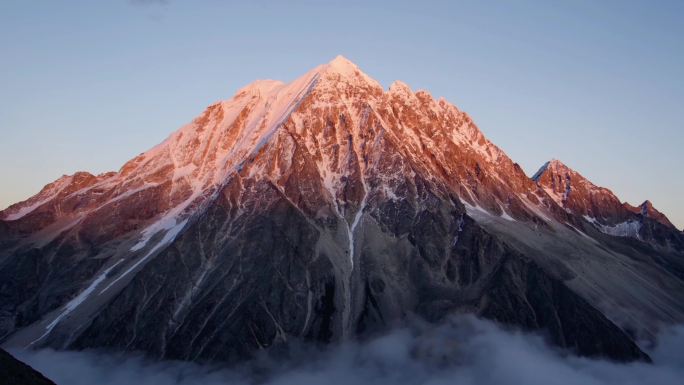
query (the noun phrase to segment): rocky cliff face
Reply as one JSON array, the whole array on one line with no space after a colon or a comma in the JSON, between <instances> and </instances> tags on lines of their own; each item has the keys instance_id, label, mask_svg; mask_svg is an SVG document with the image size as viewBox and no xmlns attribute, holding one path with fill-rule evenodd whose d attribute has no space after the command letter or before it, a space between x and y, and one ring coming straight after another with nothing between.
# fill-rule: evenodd
<instances>
[{"instance_id":1,"label":"rocky cliff face","mask_svg":"<svg viewBox=\"0 0 684 385\"><path fill-rule=\"evenodd\" d=\"M498 148L488 141L467 115L448 103L396 81L387 91L344 58L339 57L292 82L258 81L242 89L230 100L215 104L159 145L125 164L119 171L96 176L84 173L63 177L27 201L16 204L0 214L0 337L7 346L46 346L71 349L98 347L145 351L158 357L197 360L237 360L296 339L327 343L381 331L414 314L434 322L453 312L468 312L527 329L543 331L554 343L584 355L601 355L621 360L648 359L633 340L649 337L662 326L684 320L682 235L617 237L599 226L615 225L601 215L641 215L657 234L665 225L655 214L622 213L611 199L557 199L566 181L547 172L532 180ZM593 214L597 224L583 217Z\"/></svg>"}]
</instances>

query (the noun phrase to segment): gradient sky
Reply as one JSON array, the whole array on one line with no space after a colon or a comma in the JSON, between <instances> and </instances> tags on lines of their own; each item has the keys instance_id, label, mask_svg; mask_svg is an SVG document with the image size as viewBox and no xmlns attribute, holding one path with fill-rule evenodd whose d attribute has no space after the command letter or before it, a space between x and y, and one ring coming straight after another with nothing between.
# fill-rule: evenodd
<instances>
[{"instance_id":1,"label":"gradient sky","mask_svg":"<svg viewBox=\"0 0 684 385\"><path fill-rule=\"evenodd\" d=\"M684 1L573 1L569 2L527 1L290 1L197 1L167 0L52 1L1 0L0 15L0 207L25 199L59 176L81 170L97 173L117 169L127 160L159 142L217 100L230 98L236 90L259 77L289 81L341 53L387 87L395 78L445 98L469 113L487 136L532 175L549 158L557 158L634 205L648 198L680 228L684 226L684 183L681 154L684 149L684 127L680 116L684 103Z\"/></svg>"}]
</instances>

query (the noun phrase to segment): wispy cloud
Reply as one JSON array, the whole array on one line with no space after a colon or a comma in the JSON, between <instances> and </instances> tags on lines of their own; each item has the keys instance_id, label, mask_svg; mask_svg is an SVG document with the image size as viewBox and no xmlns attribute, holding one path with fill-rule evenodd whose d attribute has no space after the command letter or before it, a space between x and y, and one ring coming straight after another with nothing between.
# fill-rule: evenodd
<instances>
[{"instance_id":1,"label":"wispy cloud","mask_svg":"<svg viewBox=\"0 0 684 385\"><path fill-rule=\"evenodd\" d=\"M183 362L152 362L138 355L117 355L89 352L58 352L51 350L12 352L61 385L89 385L95 383L102 385L127 384L153 385L246 384L260 383L268 385L361 384L435 384L502 385L512 384L545 385L603 385L614 384L635 385L639 384L668 385L680 384L684 374L684 327L672 329L650 354L654 359L654 364L639 363L621 364L600 360L591 360L567 355L546 345L540 337L504 330L489 322L469 317L458 317L438 327L422 325L396 330L384 336L362 344L344 344L322 352L306 347L291 351L290 358L283 362L266 359L229 369Z\"/></svg>"},{"instance_id":2,"label":"wispy cloud","mask_svg":"<svg viewBox=\"0 0 684 385\"><path fill-rule=\"evenodd\" d=\"M170 0L129 0L130 3L135 5L148 6L157 6L170 4L169 3Z\"/></svg>"}]
</instances>

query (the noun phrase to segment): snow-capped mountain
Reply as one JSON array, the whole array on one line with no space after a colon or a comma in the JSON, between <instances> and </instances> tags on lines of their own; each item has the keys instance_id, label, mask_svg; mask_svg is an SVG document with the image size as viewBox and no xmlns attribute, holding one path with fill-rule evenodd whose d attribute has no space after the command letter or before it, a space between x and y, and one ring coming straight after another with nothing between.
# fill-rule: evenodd
<instances>
[{"instance_id":1,"label":"snow-capped mountain","mask_svg":"<svg viewBox=\"0 0 684 385\"><path fill-rule=\"evenodd\" d=\"M468 115L446 101L396 81L387 90L345 58L338 57L288 84L270 80L253 82L226 101L216 103L157 146L126 163L118 172L65 176L45 187L39 194L0 213L0 337L5 346L47 346L72 349L96 347L144 351L159 357L192 360L235 360L293 339L328 343L384 330L413 314L433 322L455 312L468 312L526 329L543 330L554 343L584 355L602 355L621 360L648 359L635 342L649 339L662 326L684 321L684 236L648 203L638 209L620 203L610 191L595 186L559 162L550 162L532 179L500 149L487 140Z\"/></svg>"}]
</instances>

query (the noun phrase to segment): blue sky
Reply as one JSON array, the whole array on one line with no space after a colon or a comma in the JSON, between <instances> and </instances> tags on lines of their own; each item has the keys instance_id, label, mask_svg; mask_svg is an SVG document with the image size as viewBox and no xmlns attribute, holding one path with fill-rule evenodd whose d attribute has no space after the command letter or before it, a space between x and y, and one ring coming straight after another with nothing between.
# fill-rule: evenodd
<instances>
[{"instance_id":1,"label":"blue sky","mask_svg":"<svg viewBox=\"0 0 684 385\"><path fill-rule=\"evenodd\" d=\"M684 178L681 170L684 129L680 115L684 100L684 1L577 1L567 2L529 1L314 1L194 1L172 0L47 1L3 0L0 4L0 176L0 208L26 198L59 176L83 169L95 173L117 169L129 158L153 146L215 101L229 98L240 87L258 78L290 80L342 53L387 87L395 79L444 97L472 115L479 127L530 174L550 158L558 158L598 184L612 189L621 199L637 204L648 198L680 227L684 227Z\"/></svg>"}]
</instances>

